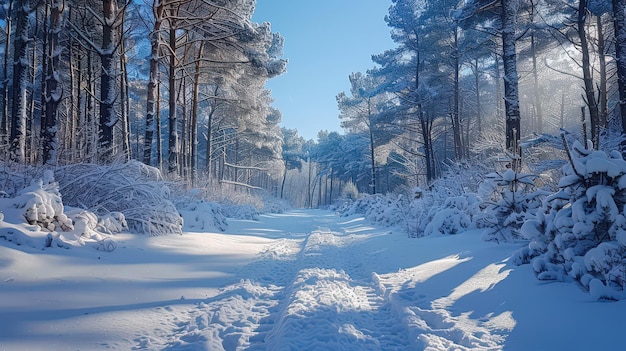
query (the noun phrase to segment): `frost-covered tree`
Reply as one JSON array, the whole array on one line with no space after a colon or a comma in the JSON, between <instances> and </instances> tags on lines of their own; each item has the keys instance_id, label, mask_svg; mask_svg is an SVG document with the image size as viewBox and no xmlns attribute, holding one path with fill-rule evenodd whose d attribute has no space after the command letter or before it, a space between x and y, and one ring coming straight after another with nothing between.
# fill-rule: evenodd
<instances>
[{"instance_id":1,"label":"frost-covered tree","mask_svg":"<svg viewBox=\"0 0 626 351\"><path fill-rule=\"evenodd\" d=\"M288 170L293 169L301 170L304 153L303 155L304 138L298 135L298 131L294 129L281 128L283 139L282 154L282 158L285 164L284 168L283 179L281 185L280 198L283 199L284 195L285 186Z\"/></svg>"},{"instance_id":2,"label":"frost-covered tree","mask_svg":"<svg viewBox=\"0 0 626 351\"><path fill-rule=\"evenodd\" d=\"M619 109L621 117L622 129L622 133L626 135L626 0L613 0L612 2L614 23L615 41L615 54L617 65L618 86L619 96Z\"/></svg>"},{"instance_id":3,"label":"frost-covered tree","mask_svg":"<svg viewBox=\"0 0 626 351\"><path fill-rule=\"evenodd\" d=\"M163 23L163 19L165 11L165 1L161 0L153 0L152 7L154 21L152 30L150 36L151 53L149 67L149 76L146 106L146 117L145 122L146 126L145 133L143 151L143 162L147 165L151 165L151 159L155 130L157 126L155 122L155 117L158 107L158 103L157 98L158 94L159 60L161 53L161 30Z\"/></svg>"},{"instance_id":4,"label":"frost-covered tree","mask_svg":"<svg viewBox=\"0 0 626 351\"><path fill-rule=\"evenodd\" d=\"M501 54L504 71L503 81L504 85L505 123L506 149L513 155L518 155L521 136L521 119L519 93L519 77L517 67L517 51L516 47L517 31L517 20L520 7L520 1L515 0L470 0L465 2L465 6L457 14L459 19L473 24L494 22L498 24L500 37L502 41ZM518 159L514 157L513 167L517 169L519 165Z\"/></svg>"},{"instance_id":5,"label":"frost-covered tree","mask_svg":"<svg viewBox=\"0 0 626 351\"><path fill-rule=\"evenodd\" d=\"M362 132L368 134L371 172L370 188L370 194L376 194L377 190L376 169L376 149L388 142L392 134L389 127L390 123L389 118L390 116L383 113L382 107L388 97L385 95L376 93L377 85L376 80L373 76L359 73L352 73L349 77L351 86L349 95L344 92L340 93L336 97L340 113L341 126L347 131L355 133Z\"/></svg>"},{"instance_id":6,"label":"frost-covered tree","mask_svg":"<svg viewBox=\"0 0 626 351\"><path fill-rule=\"evenodd\" d=\"M4 35L4 48L2 74L2 79L0 93L0 101L2 108L0 119L0 140L4 143L6 142L9 134L8 132L9 124L9 99L10 101L9 92L9 62L12 33L12 16L14 0L9 0L1 3L2 18L5 20Z\"/></svg>"},{"instance_id":7,"label":"frost-covered tree","mask_svg":"<svg viewBox=\"0 0 626 351\"><path fill-rule=\"evenodd\" d=\"M58 146L57 133L58 113L59 105L63 96L63 84L61 76L61 56L63 48L60 44L60 36L62 28L62 23L63 13L65 9L65 0L51 0L50 9L50 20L48 38L48 48L46 68L47 67L45 86L45 116L42 120L41 130L42 138L42 163L56 164L57 160L57 152Z\"/></svg>"},{"instance_id":8,"label":"frost-covered tree","mask_svg":"<svg viewBox=\"0 0 626 351\"><path fill-rule=\"evenodd\" d=\"M16 0L13 3L16 21L15 28L16 33L13 48L13 75L11 111L11 124L9 141L10 143L10 157L12 161L19 162L23 162L25 157L26 137L27 109L27 91L29 83L29 63L28 50L30 21L29 18L34 8L29 0Z\"/></svg>"},{"instance_id":9,"label":"frost-covered tree","mask_svg":"<svg viewBox=\"0 0 626 351\"><path fill-rule=\"evenodd\" d=\"M485 216L481 218L480 224L487 227L483 233L483 239L488 241L505 242L509 242L522 239L520 232L521 227L528 217L532 215L541 205L541 200L546 194L542 191L535 191L534 179L537 178L535 175L516 172L511 169L501 172L497 172L491 173L486 176L485 182L494 185L498 187L497 191L498 195L492 200L485 201Z\"/></svg>"},{"instance_id":10,"label":"frost-covered tree","mask_svg":"<svg viewBox=\"0 0 626 351\"><path fill-rule=\"evenodd\" d=\"M100 81L100 95L99 134L98 141L101 161L108 162L112 161L113 147L113 128L118 121L118 117L115 110L115 103L117 96L117 92L116 57L117 53L116 46L118 45L117 38L117 29L120 25L120 12L118 8L117 0L102 0L102 16L99 20L102 25L102 41L101 46L98 52L100 57L101 64Z\"/></svg>"},{"instance_id":11,"label":"frost-covered tree","mask_svg":"<svg viewBox=\"0 0 626 351\"><path fill-rule=\"evenodd\" d=\"M394 0L385 19L391 30L391 39L398 44L396 48L388 50L381 54L373 55L372 60L381 67L371 70L370 74L382 80L377 89L396 95L399 99L395 111L399 125L406 130L405 143L405 153L410 157L423 156L426 170L426 178L429 183L435 176L435 169L433 131L434 122L439 114L433 112L435 108L426 109L426 104L436 100L432 97L439 91L443 74L438 70L438 64L429 60L438 55L431 55L428 49L430 45L436 45L427 34L433 33L425 29L420 17L427 7L427 2L412 0ZM447 97L443 97L437 101L448 101ZM416 152L421 148L423 152Z\"/></svg>"},{"instance_id":12,"label":"frost-covered tree","mask_svg":"<svg viewBox=\"0 0 626 351\"><path fill-rule=\"evenodd\" d=\"M180 175L193 174L198 162L197 150L201 110L206 108L210 117L207 126L207 160L212 159L214 140L224 128L243 131L245 121L258 115L258 120L267 117L263 88L266 80L284 72L286 61L281 59L282 51L282 36L272 32L269 24L255 24L250 22L255 2L250 0L208 1L181 0L166 0L152 4L154 19L151 38L150 80L147 98L146 129L143 151L143 159L146 164L150 162L155 127L154 120L156 106L158 62L167 62L167 70L163 75L168 81L168 170ZM228 103L228 112L224 107L224 102ZM191 172L186 171L187 166L191 167ZM219 104L221 111L215 109Z\"/></svg>"}]
</instances>

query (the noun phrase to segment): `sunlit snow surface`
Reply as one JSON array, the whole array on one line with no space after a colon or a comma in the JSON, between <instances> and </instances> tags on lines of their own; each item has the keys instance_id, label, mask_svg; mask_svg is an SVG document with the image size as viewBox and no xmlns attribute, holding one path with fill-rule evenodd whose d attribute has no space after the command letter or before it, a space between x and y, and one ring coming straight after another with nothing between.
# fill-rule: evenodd
<instances>
[{"instance_id":1,"label":"sunlit snow surface","mask_svg":"<svg viewBox=\"0 0 626 351\"><path fill-rule=\"evenodd\" d=\"M478 230L457 235L409 239L399 231L375 228L358 217L340 218L326 211L304 210L277 215L262 215L259 221L230 220L227 233L186 233L181 236L150 237L126 234L115 235L119 247L110 254L86 247L35 249L0 240L0 350L615 350L623 348L623 331L626 326L626 302L597 302L574 283L544 283L535 279L529 266L515 267L507 261L517 245L484 243Z\"/></svg>"}]
</instances>

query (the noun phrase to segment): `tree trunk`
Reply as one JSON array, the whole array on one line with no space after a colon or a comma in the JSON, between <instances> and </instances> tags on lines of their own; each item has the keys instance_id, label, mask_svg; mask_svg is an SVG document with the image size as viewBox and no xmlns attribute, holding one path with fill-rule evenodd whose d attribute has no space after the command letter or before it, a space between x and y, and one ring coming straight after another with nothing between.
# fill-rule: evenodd
<instances>
[{"instance_id":1,"label":"tree trunk","mask_svg":"<svg viewBox=\"0 0 626 351\"><path fill-rule=\"evenodd\" d=\"M95 105L95 98L93 94L95 93L95 79L94 81L95 72L93 56L89 53L87 53L87 64L86 89L86 94L84 94L86 100L85 104L84 118L85 142L84 153L89 162L97 162L97 158L98 150L97 146L98 126L97 128L94 109Z\"/></svg>"},{"instance_id":2,"label":"tree trunk","mask_svg":"<svg viewBox=\"0 0 626 351\"><path fill-rule=\"evenodd\" d=\"M25 146L27 111L27 102L28 68L28 55L27 48L29 28L28 18L29 14L29 7L28 0L16 0L15 5L17 22L16 25L16 37L14 43L14 52L12 96L12 104L10 142L10 159L15 162L23 162L25 155Z\"/></svg>"},{"instance_id":3,"label":"tree trunk","mask_svg":"<svg viewBox=\"0 0 626 351\"><path fill-rule=\"evenodd\" d=\"M212 157L213 149L212 151L213 146L212 142L213 124L212 126L213 118L213 114L215 113L215 109L211 108L207 118L206 147L206 171L208 179L212 179Z\"/></svg>"},{"instance_id":4,"label":"tree trunk","mask_svg":"<svg viewBox=\"0 0 626 351\"><path fill-rule=\"evenodd\" d=\"M334 187L332 186L334 185L333 180L333 174L332 167L329 172L330 174L330 182L329 199L329 204L332 204L333 192Z\"/></svg>"},{"instance_id":5,"label":"tree trunk","mask_svg":"<svg viewBox=\"0 0 626 351\"><path fill-rule=\"evenodd\" d=\"M156 100L155 106L156 110L155 118L156 134L156 146L157 166L159 170L163 170L163 164L162 141L161 116L160 108L161 98L159 78L160 73L157 73Z\"/></svg>"},{"instance_id":6,"label":"tree trunk","mask_svg":"<svg viewBox=\"0 0 626 351\"><path fill-rule=\"evenodd\" d=\"M476 112L477 120L478 138L482 137L482 113L480 93L480 80L479 63L477 57L474 62L475 76L475 82L476 97L475 95L476 101Z\"/></svg>"},{"instance_id":7,"label":"tree trunk","mask_svg":"<svg viewBox=\"0 0 626 351\"><path fill-rule=\"evenodd\" d=\"M80 127L77 122L76 104L78 100L77 93L80 88L77 87L76 66L74 49L72 44L70 42L68 55L69 59L69 82L70 90L69 103L65 105L69 122L68 124L70 127L66 129L63 149L67 150L68 158L75 160L77 159L76 148L77 146L78 134L80 134Z\"/></svg>"},{"instance_id":8,"label":"tree trunk","mask_svg":"<svg viewBox=\"0 0 626 351\"><path fill-rule=\"evenodd\" d=\"M424 154L426 166L426 176L428 185L435 178L434 174L433 163L432 136L431 129L432 125L427 116L423 111L421 106L419 106L419 114L420 128L424 145Z\"/></svg>"},{"instance_id":9,"label":"tree trunk","mask_svg":"<svg viewBox=\"0 0 626 351\"><path fill-rule=\"evenodd\" d=\"M613 0L613 13L615 33L615 46L617 62L618 87L619 93L619 108L621 116L622 128L622 133L626 136L626 0ZM622 148L626 147L623 143Z\"/></svg>"},{"instance_id":10,"label":"tree trunk","mask_svg":"<svg viewBox=\"0 0 626 351\"><path fill-rule=\"evenodd\" d=\"M179 174L183 179L187 179L188 165L188 157L189 153L187 144L189 139L188 136L187 117L188 119L187 102L187 77L183 77L180 79L179 94L178 100L181 104L181 124L180 133L179 170Z\"/></svg>"},{"instance_id":11,"label":"tree trunk","mask_svg":"<svg viewBox=\"0 0 626 351\"><path fill-rule=\"evenodd\" d=\"M125 41L123 37L123 32L125 16L122 14L122 22L119 27L121 31L120 36L120 48L119 59L121 79L120 80L120 104L122 124L122 154L124 161L128 161L132 158L131 141L130 107L129 104L129 84L127 70L127 61Z\"/></svg>"},{"instance_id":12,"label":"tree trunk","mask_svg":"<svg viewBox=\"0 0 626 351\"><path fill-rule=\"evenodd\" d=\"M370 146L371 168L371 185L370 183L371 190L371 194L376 194L377 188L376 170L375 161L375 152L374 133L372 124L372 120L371 99L368 99L367 104L368 102L368 122L369 142Z\"/></svg>"},{"instance_id":13,"label":"tree trunk","mask_svg":"<svg viewBox=\"0 0 626 351\"><path fill-rule=\"evenodd\" d=\"M287 162L283 160L284 162L284 168L282 180L281 185L280 195L280 199L283 199L284 197L284 189L285 187L288 170L287 169Z\"/></svg>"},{"instance_id":14,"label":"tree trunk","mask_svg":"<svg viewBox=\"0 0 626 351\"><path fill-rule=\"evenodd\" d=\"M534 104L537 122L537 132L541 135L543 132L543 114L541 100L541 95L539 85L539 78L537 65L537 61L536 40L534 32L531 35L531 49L533 69L534 100L535 100Z\"/></svg>"},{"instance_id":15,"label":"tree trunk","mask_svg":"<svg viewBox=\"0 0 626 351\"><path fill-rule=\"evenodd\" d=\"M462 129L460 121L460 62L458 44L458 27L455 27L453 35L454 35L453 57L454 75L454 100L452 116L453 137L454 143L455 157L458 161L464 157L462 138Z\"/></svg>"},{"instance_id":16,"label":"tree trunk","mask_svg":"<svg viewBox=\"0 0 626 351\"><path fill-rule=\"evenodd\" d=\"M585 25L588 14L587 5L587 0L580 0L579 4L577 22L577 29L581 47L582 55L582 67L586 101L590 114L590 118L592 141L596 149L599 145L598 138L599 116L598 107L595 95L595 89L593 83L593 78L591 72L590 54Z\"/></svg>"},{"instance_id":17,"label":"tree trunk","mask_svg":"<svg viewBox=\"0 0 626 351\"><path fill-rule=\"evenodd\" d=\"M48 36L47 68L45 98L45 117L41 126L42 142L42 163L45 164L55 165L57 161L57 147L58 143L56 134L57 130L58 107L63 95L63 90L61 81L60 66L61 62L60 57L62 51L59 47L59 35L62 28L61 21L65 5L65 0L51 0L50 13L50 26ZM68 132L73 135L73 129Z\"/></svg>"},{"instance_id":18,"label":"tree trunk","mask_svg":"<svg viewBox=\"0 0 626 351\"><path fill-rule=\"evenodd\" d=\"M165 1L159 0L154 0L152 5L155 21L153 30L150 35L151 49L151 53L149 71L149 79L147 92L146 115L146 126L143 151L143 162L148 165L151 165L152 146L155 128L155 116L157 107L156 100L158 86L159 54L160 34ZM160 139L156 142L160 143Z\"/></svg>"},{"instance_id":19,"label":"tree trunk","mask_svg":"<svg viewBox=\"0 0 626 351\"><path fill-rule=\"evenodd\" d=\"M100 89L100 107L99 124L98 145L100 158L100 162L107 163L112 161L113 147L113 127L117 121L117 117L114 108L114 104L116 96L116 87L115 64L114 56L115 50L114 40L115 34L115 25L118 10L116 0L103 0L102 4L103 8L102 43L101 49L99 53L101 62Z\"/></svg>"},{"instance_id":20,"label":"tree trunk","mask_svg":"<svg viewBox=\"0 0 626 351\"><path fill-rule=\"evenodd\" d=\"M169 47L170 55L168 84L169 86L169 114L168 118L169 124L168 153L168 173L176 173L178 169L178 159L179 145L177 115L177 108L176 104L177 100L176 87L176 67L177 63L176 48L176 22L174 19L170 19L169 40ZM175 13L171 13L171 16L175 16Z\"/></svg>"},{"instance_id":21,"label":"tree trunk","mask_svg":"<svg viewBox=\"0 0 626 351\"><path fill-rule=\"evenodd\" d=\"M502 109L502 103L504 99L502 91L502 87L501 80L502 80L501 73L500 59L498 53L494 53L494 60L495 64L494 64L496 92L496 116L499 120L502 116L503 107Z\"/></svg>"},{"instance_id":22,"label":"tree trunk","mask_svg":"<svg viewBox=\"0 0 626 351\"><path fill-rule=\"evenodd\" d=\"M517 158L521 132L519 97L516 46L515 42L516 38L515 30L516 26L517 2L513 1L501 0L502 8L502 33L505 95L504 97L506 118L505 120L506 138L506 148L514 157L511 167L515 170L519 170L519 159Z\"/></svg>"},{"instance_id":23,"label":"tree trunk","mask_svg":"<svg viewBox=\"0 0 626 351\"><path fill-rule=\"evenodd\" d=\"M37 34L34 34L32 41L30 59L30 69L31 73L28 91L28 109L26 123L26 132L25 157L24 162L32 164L36 164L38 156L37 151L36 153L37 147L35 145L35 133L36 135L34 119L36 115L39 116L41 121L41 113L36 114L35 101L35 91L38 67L38 61ZM35 9L35 24L33 29L33 33L40 33L39 25L41 21L39 11ZM45 61L46 52L44 42L42 53L42 61ZM42 75L46 71L41 71Z\"/></svg>"},{"instance_id":24,"label":"tree trunk","mask_svg":"<svg viewBox=\"0 0 626 351\"><path fill-rule=\"evenodd\" d=\"M9 82L8 70L9 64L9 59L11 44L12 18L13 0L9 0L9 5L6 17L6 25L5 29L6 33L6 39L4 51L4 64L2 70L2 88L0 97L2 106L2 115L0 119L0 141L3 147L7 141L9 121L9 88L8 90Z\"/></svg>"},{"instance_id":25,"label":"tree trunk","mask_svg":"<svg viewBox=\"0 0 626 351\"><path fill-rule=\"evenodd\" d=\"M597 16L598 38L598 47L600 79L599 94L599 127L598 134L604 129L608 129L608 90L607 83L606 60L606 50L603 25L602 20L602 16Z\"/></svg>"},{"instance_id":26,"label":"tree trunk","mask_svg":"<svg viewBox=\"0 0 626 351\"><path fill-rule=\"evenodd\" d=\"M198 113L199 95L201 59L203 54L204 42L202 42L199 49L198 56L195 66L193 89L193 98L192 113L190 127L191 131L190 136L191 158L190 162L191 174L191 181L193 187L197 173L197 155L198 139L197 135L198 129L197 123L198 119Z\"/></svg>"}]
</instances>

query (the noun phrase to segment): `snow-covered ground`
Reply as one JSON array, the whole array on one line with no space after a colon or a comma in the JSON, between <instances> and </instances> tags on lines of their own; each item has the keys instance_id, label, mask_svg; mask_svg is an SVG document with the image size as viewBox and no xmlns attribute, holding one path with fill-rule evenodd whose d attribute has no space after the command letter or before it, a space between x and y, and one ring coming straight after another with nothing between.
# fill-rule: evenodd
<instances>
[{"instance_id":1,"label":"snow-covered ground","mask_svg":"<svg viewBox=\"0 0 626 351\"><path fill-rule=\"evenodd\" d=\"M535 279L529 264L518 268L507 261L519 245L484 243L478 230L454 235L410 239L399 231L373 227L357 216L341 217L322 210L299 210L281 214L259 216L259 221L232 220L225 233L184 232L186 234L155 237L117 233L117 249L112 252L97 251L93 246L38 249L0 239L0 350L433 350L623 350L626 301L598 302L574 283L542 282Z\"/></svg>"}]
</instances>

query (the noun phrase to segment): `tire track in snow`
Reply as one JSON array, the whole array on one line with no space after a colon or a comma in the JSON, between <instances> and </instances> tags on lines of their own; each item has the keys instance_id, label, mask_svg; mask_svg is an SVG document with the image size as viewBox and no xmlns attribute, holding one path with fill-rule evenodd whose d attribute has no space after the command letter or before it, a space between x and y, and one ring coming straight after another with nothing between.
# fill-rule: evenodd
<instances>
[{"instance_id":1,"label":"tire track in snow","mask_svg":"<svg viewBox=\"0 0 626 351\"><path fill-rule=\"evenodd\" d=\"M365 272L358 272L364 257L353 246L353 237L340 235L327 229L321 229L310 234L306 239L295 263L298 269L291 283L285 287L282 301L277 307L272 325L261 342L250 349L257 350L291 349L306 350L334 349L349 350L402 350L407 349L406 329L384 304L384 300L373 286L371 279L354 279L346 271L365 277Z\"/></svg>"},{"instance_id":2,"label":"tire track in snow","mask_svg":"<svg viewBox=\"0 0 626 351\"><path fill-rule=\"evenodd\" d=\"M264 328L268 328L268 322L271 318L272 312L280 302L283 287L295 273L293 264L297 259L303 240L280 239L270 245L252 262L241 269L240 276L254 277L254 279L243 279L222 289L218 295L198 304L192 309L185 312L187 316L183 319L179 317L180 312L176 312L171 318L177 321L177 328L172 331L166 344L158 348L162 350L212 350L220 351L243 350L263 339L265 334Z\"/></svg>"}]
</instances>

